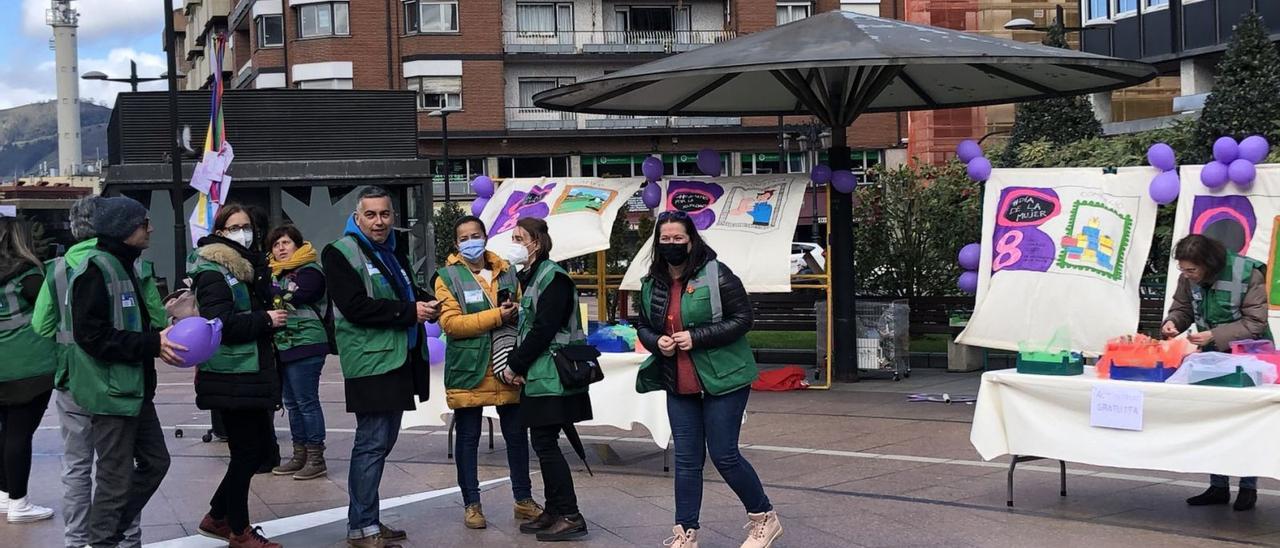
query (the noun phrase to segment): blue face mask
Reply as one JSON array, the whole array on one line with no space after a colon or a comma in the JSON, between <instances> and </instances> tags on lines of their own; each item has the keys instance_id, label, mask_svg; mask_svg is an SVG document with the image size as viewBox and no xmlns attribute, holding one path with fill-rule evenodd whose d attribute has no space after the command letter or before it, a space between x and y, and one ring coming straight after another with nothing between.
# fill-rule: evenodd
<instances>
[{"instance_id":1,"label":"blue face mask","mask_svg":"<svg viewBox=\"0 0 1280 548\"><path fill-rule=\"evenodd\" d=\"M465 241L459 244L459 250L462 256L469 261L475 261L479 259L484 255L486 243L484 239L477 238Z\"/></svg>"}]
</instances>

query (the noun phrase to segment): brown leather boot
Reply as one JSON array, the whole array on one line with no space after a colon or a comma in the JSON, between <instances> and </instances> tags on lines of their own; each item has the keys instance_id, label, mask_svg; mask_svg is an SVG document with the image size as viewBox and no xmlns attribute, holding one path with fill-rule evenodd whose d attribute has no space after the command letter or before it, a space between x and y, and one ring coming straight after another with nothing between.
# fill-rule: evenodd
<instances>
[{"instance_id":1,"label":"brown leather boot","mask_svg":"<svg viewBox=\"0 0 1280 548\"><path fill-rule=\"evenodd\" d=\"M302 469L307 461L307 448L303 444L293 443L293 453L289 461L273 468L271 471L272 475L283 476L291 475Z\"/></svg>"},{"instance_id":2,"label":"brown leather boot","mask_svg":"<svg viewBox=\"0 0 1280 548\"><path fill-rule=\"evenodd\" d=\"M325 445L321 444L307 445L305 449L306 460L304 466L293 474L293 479L298 480L306 480L318 478L327 475L327 467L324 456Z\"/></svg>"}]
</instances>

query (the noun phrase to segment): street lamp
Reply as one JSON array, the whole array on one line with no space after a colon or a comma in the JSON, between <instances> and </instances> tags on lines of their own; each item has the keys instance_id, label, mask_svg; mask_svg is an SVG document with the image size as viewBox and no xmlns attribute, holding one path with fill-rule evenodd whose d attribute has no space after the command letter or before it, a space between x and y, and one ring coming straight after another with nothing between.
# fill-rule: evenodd
<instances>
[{"instance_id":1,"label":"street lamp","mask_svg":"<svg viewBox=\"0 0 1280 548\"><path fill-rule=\"evenodd\" d=\"M127 78L113 78L100 71L92 71L82 74L81 78L87 80L95 80L126 83L130 84L132 92L138 92L138 83L163 80L167 78L167 72L158 77L139 77L137 73L136 61L130 60L130 76Z\"/></svg>"},{"instance_id":2,"label":"street lamp","mask_svg":"<svg viewBox=\"0 0 1280 548\"><path fill-rule=\"evenodd\" d=\"M432 111L427 115L430 117L436 117L440 118L442 126L442 152L444 167L444 194L446 202L451 202L451 190L450 186L451 167L448 149L448 133L447 116L459 109L447 108L447 107Z\"/></svg>"},{"instance_id":3,"label":"street lamp","mask_svg":"<svg viewBox=\"0 0 1280 548\"><path fill-rule=\"evenodd\" d=\"M781 136L781 152L784 157L791 149L793 143L797 145L797 151L805 153L805 166L810 172L817 165L818 151L830 149L832 138L831 130L818 123L811 122L806 124L790 127L790 131L784 131ZM814 242L823 245L818 226L818 185L810 180L812 206L811 217L811 234Z\"/></svg>"}]
</instances>

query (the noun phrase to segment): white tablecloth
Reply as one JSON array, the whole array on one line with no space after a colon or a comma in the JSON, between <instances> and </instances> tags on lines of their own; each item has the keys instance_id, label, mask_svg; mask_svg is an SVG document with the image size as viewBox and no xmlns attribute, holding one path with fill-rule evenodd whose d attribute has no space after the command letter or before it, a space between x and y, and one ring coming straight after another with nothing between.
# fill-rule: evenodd
<instances>
[{"instance_id":1,"label":"white tablecloth","mask_svg":"<svg viewBox=\"0 0 1280 548\"><path fill-rule=\"evenodd\" d=\"M605 375L604 380L592 385L590 391L594 420L578 424L585 426L608 426L631 431L638 423L646 428L655 444L665 449L672 433L666 412L666 393L662 391L640 394L635 391L635 381L640 366L648 355L636 353L603 353L599 359ZM418 409L405 413L401 427L426 426L443 426L447 424L446 419L452 412L447 408L443 380L443 366L433 366L430 370L430 399L426 402L418 404ZM498 418L496 408L487 406L484 411L485 417Z\"/></svg>"},{"instance_id":2,"label":"white tablecloth","mask_svg":"<svg viewBox=\"0 0 1280 548\"><path fill-rule=\"evenodd\" d=\"M1066 377L1020 374L1013 370L994 371L983 374L971 431L971 442L986 461L1007 454L1035 456L1108 467L1280 478L1280 384L1247 389L1098 379L1092 367L1086 367L1083 376ZM1090 427L1091 387L1101 384L1140 389L1144 395L1143 431L1133 431Z\"/></svg>"}]
</instances>

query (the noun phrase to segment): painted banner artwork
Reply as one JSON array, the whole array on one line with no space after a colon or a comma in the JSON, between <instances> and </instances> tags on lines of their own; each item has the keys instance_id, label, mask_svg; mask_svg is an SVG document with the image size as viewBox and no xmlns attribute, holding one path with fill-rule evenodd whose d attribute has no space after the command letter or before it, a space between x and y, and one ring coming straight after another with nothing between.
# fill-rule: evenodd
<instances>
[{"instance_id":1,"label":"painted banner artwork","mask_svg":"<svg viewBox=\"0 0 1280 548\"><path fill-rule=\"evenodd\" d=\"M538 218L546 221L554 243L550 257L557 261L607 249L614 220L630 196L637 192L643 180L639 178L563 178L504 179L500 182L481 216L489 227L489 250L501 251L510 241L511 233L521 218Z\"/></svg>"},{"instance_id":2,"label":"painted banner artwork","mask_svg":"<svg viewBox=\"0 0 1280 548\"><path fill-rule=\"evenodd\" d=\"M681 211L689 214L700 234L716 252L719 259L733 270L750 293L790 292L790 248L803 201L807 178L783 175L763 175L695 180L678 179L658 182L664 191L665 199L659 211ZM652 239L650 235L630 264L620 287L625 290L637 290L651 263Z\"/></svg>"},{"instance_id":3,"label":"painted banner artwork","mask_svg":"<svg viewBox=\"0 0 1280 548\"><path fill-rule=\"evenodd\" d=\"M1154 231L1156 204L1146 196L1153 168L1124 168L1112 175L1099 168L1042 169L997 169L986 185L983 222L983 248L975 310L958 343L1017 351L1020 342L1050 341L1060 329L1070 335L1070 349L1095 354L1103 352L1107 339L1137 330L1140 281Z\"/></svg>"},{"instance_id":4,"label":"painted banner artwork","mask_svg":"<svg viewBox=\"0 0 1280 548\"><path fill-rule=\"evenodd\" d=\"M1267 281L1271 328L1274 333L1280 331L1280 282L1275 273L1280 255L1277 249L1277 231L1280 227L1280 165L1268 164L1257 166L1255 183L1246 191L1233 184L1215 190L1205 187L1200 181L1201 166L1184 166L1180 169L1181 189L1171 242L1173 246L1187 234L1201 234L1219 241L1230 251L1267 263ZM1180 275L1176 261L1171 259L1167 269L1165 303L1166 311L1170 304Z\"/></svg>"}]
</instances>

